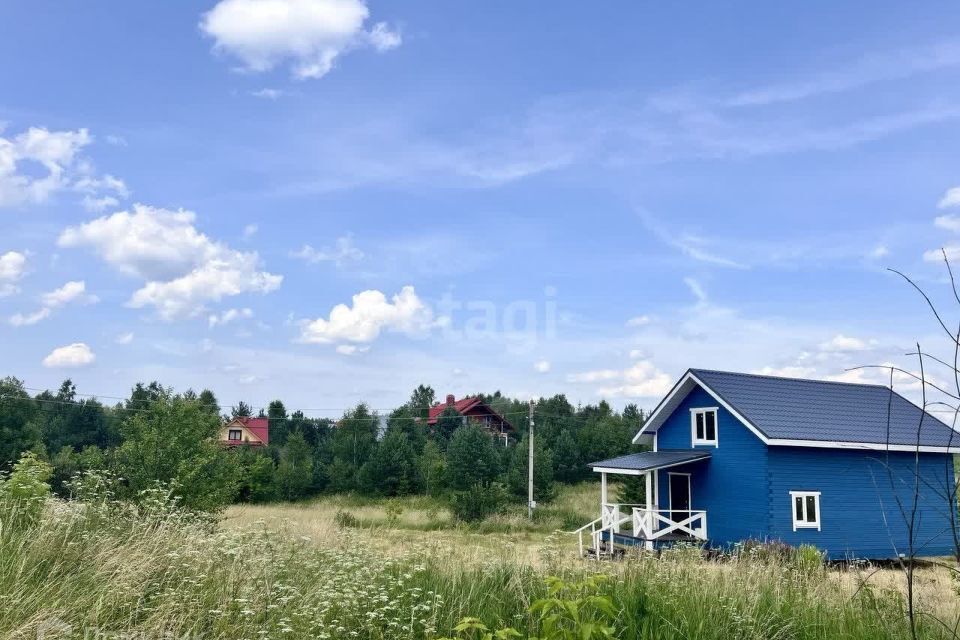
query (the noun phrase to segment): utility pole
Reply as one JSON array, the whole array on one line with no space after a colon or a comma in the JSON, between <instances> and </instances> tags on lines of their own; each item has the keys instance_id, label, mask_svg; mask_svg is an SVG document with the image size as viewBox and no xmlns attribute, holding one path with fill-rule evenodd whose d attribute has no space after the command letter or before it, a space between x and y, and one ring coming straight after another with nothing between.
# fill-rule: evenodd
<instances>
[{"instance_id":1,"label":"utility pole","mask_svg":"<svg viewBox=\"0 0 960 640\"><path fill-rule=\"evenodd\" d=\"M534 402L532 398L529 402L529 421L528 444L528 518L532 520L535 506L534 497Z\"/></svg>"}]
</instances>

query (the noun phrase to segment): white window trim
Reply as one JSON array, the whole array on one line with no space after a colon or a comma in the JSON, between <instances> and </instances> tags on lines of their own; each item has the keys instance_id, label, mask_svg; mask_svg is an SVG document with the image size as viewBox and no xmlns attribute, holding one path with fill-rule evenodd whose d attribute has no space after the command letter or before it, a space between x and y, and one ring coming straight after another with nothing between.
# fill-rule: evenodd
<instances>
[{"instance_id":1,"label":"white window trim","mask_svg":"<svg viewBox=\"0 0 960 640\"><path fill-rule=\"evenodd\" d=\"M700 407L690 409L691 421L691 438L692 446L704 445L718 447L719 423L719 407ZM696 428L696 416L699 414L706 414L711 412L714 413L714 425L715 427L713 440L701 439L697 439ZM707 420L704 417L704 426Z\"/></svg>"},{"instance_id":2,"label":"white window trim","mask_svg":"<svg viewBox=\"0 0 960 640\"><path fill-rule=\"evenodd\" d=\"M817 491L790 491L790 510L793 523L793 531L803 528L821 530L821 515L820 500L821 492ZM806 498L811 496L815 498L814 506L816 523L809 522L805 519L800 521L797 520L796 507L796 498L802 498L803 510L806 517Z\"/></svg>"}]
</instances>

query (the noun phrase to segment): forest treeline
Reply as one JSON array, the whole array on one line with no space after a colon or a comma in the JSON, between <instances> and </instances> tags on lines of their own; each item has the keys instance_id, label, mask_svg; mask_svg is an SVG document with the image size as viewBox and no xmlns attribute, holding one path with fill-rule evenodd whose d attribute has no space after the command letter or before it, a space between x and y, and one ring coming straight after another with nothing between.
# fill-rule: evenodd
<instances>
[{"instance_id":1,"label":"forest treeline","mask_svg":"<svg viewBox=\"0 0 960 640\"><path fill-rule=\"evenodd\" d=\"M455 513L465 520L483 517L508 500L526 500L528 404L501 394L480 394L490 408L506 418L517 430L507 447L449 407L432 427L426 424L428 409L435 401L434 389L421 385L412 392L409 401L383 417L362 403L344 412L338 420L306 417L302 411L289 412L282 400L275 400L258 414L269 419L269 446L225 448L216 441L220 425L227 419L253 415L250 405L240 401L225 413L211 390L178 392L157 382L134 384L129 397L111 406L91 397L81 398L71 380L65 380L57 390L31 394L21 380L10 377L0 380L0 471L8 471L24 453L31 452L51 466L53 489L67 498L73 476L95 471L109 473L119 498L133 500L158 486L166 487L186 508L210 512L233 502L293 501L328 492L356 492L373 496L424 494L449 497ZM572 483L591 477L586 463L626 453L645 416L634 404L617 413L607 402L575 407L561 394L535 402L535 489L537 501L549 501L557 483Z\"/></svg>"}]
</instances>

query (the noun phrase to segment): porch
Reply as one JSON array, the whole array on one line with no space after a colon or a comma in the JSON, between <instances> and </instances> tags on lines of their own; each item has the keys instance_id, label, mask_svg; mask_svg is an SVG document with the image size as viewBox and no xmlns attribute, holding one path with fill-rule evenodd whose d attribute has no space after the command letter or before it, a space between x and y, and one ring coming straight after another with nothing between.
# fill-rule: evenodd
<instances>
[{"instance_id":1,"label":"porch","mask_svg":"<svg viewBox=\"0 0 960 640\"><path fill-rule=\"evenodd\" d=\"M710 453L702 450L685 450L681 451L656 451L633 454L591 464L593 470L601 474L600 517L577 530L578 546L581 556L590 555L597 558L622 554L627 547L641 547L652 551L658 544L681 541L704 542L708 539L706 511L692 509L690 473L672 472L668 475L667 508L661 508L660 499L659 474L661 470L691 465L710 459ZM644 476L645 499L643 504L631 504L610 502L608 492L608 476L612 475Z\"/></svg>"}]
</instances>

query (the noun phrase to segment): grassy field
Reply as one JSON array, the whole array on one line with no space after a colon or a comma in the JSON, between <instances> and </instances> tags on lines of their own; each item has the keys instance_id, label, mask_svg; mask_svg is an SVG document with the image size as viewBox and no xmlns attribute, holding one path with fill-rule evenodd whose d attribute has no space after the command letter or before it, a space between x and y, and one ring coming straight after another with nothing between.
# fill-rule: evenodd
<instances>
[{"instance_id":1,"label":"grassy field","mask_svg":"<svg viewBox=\"0 0 960 640\"><path fill-rule=\"evenodd\" d=\"M447 636L464 616L476 616L492 628L515 627L525 637L543 630L527 608L548 593L544 579L553 575L574 583L599 573L611 577L593 591L613 603L615 637L652 639L805 638L909 638L899 572L862 566L840 570L791 558L773 559L748 555L705 562L693 548L611 564L576 559L571 538L553 532L593 518L597 493L595 485L566 490L529 525L521 509L471 528L454 524L440 502L420 498L381 503L349 497L328 498L305 504L231 508L219 522L204 521L162 506L140 511L109 501L87 504L50 502L38 521L21 522L7 514L0 515L0 638L247 638L435 638ZM919 638L946 638L957 619L957 598L948 570L929 567L919 571L920 607ZM348 523L338 512L351 514L356 520Z\"/></svg>"}]
</instances>

